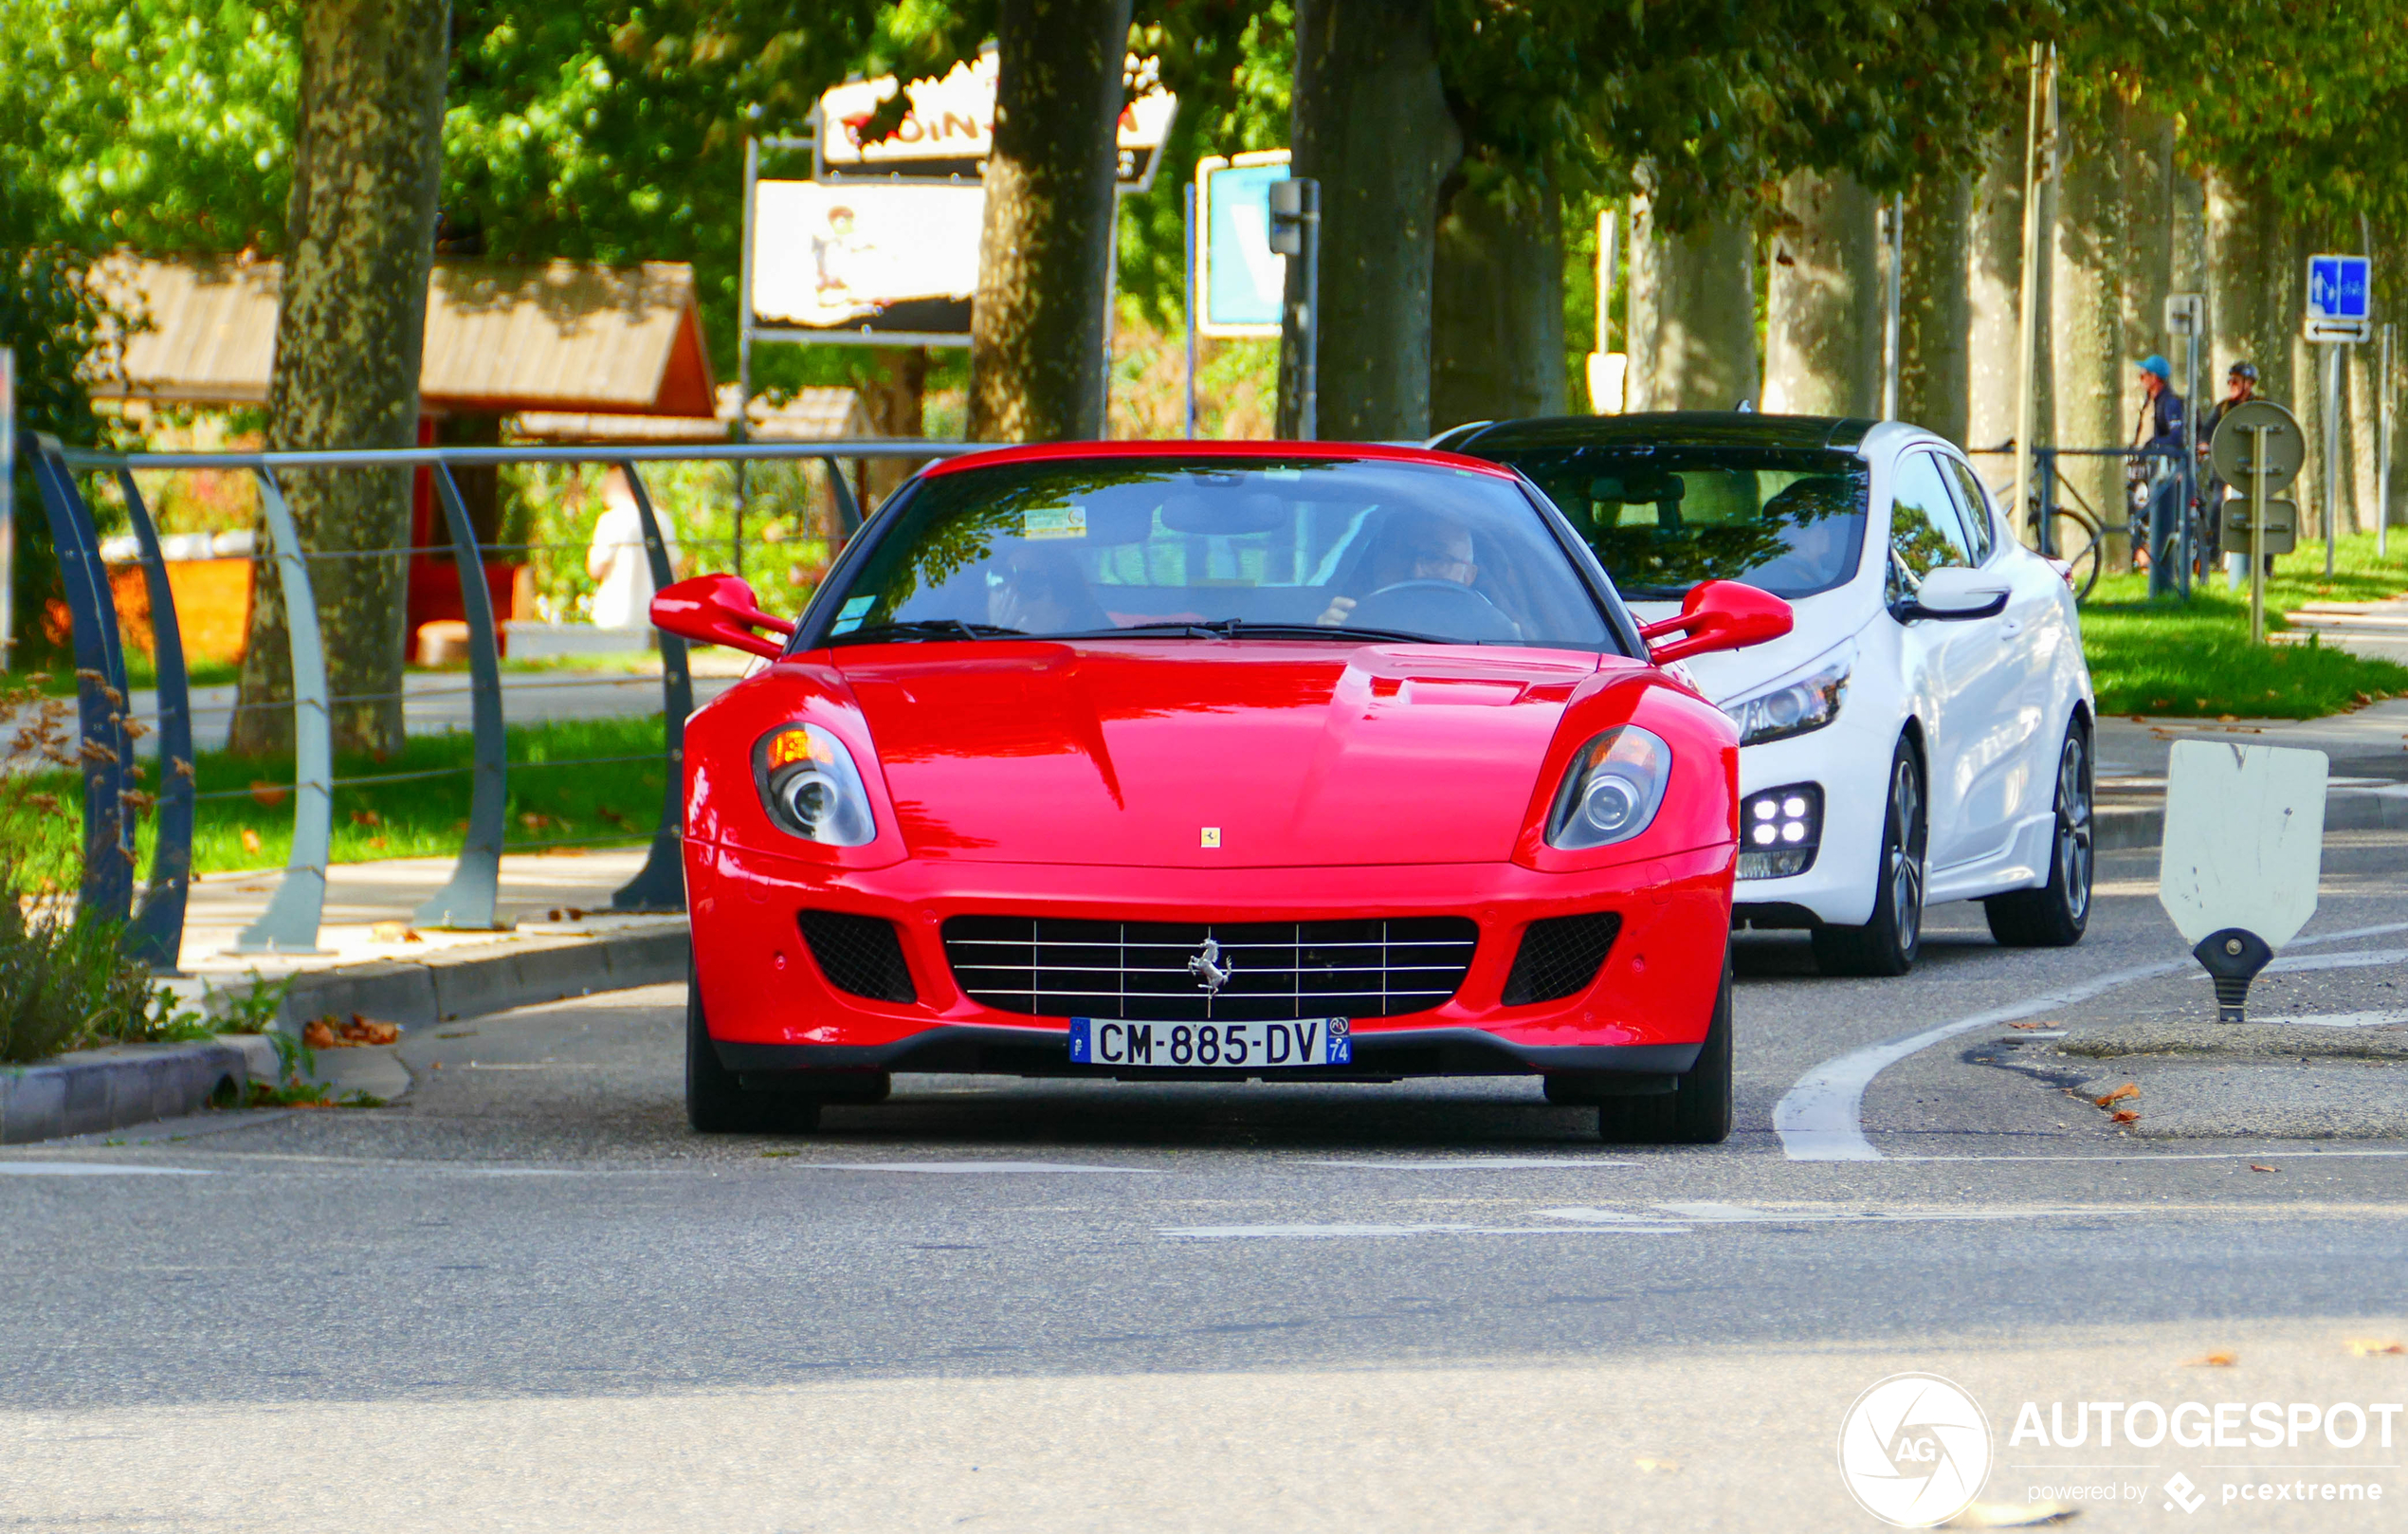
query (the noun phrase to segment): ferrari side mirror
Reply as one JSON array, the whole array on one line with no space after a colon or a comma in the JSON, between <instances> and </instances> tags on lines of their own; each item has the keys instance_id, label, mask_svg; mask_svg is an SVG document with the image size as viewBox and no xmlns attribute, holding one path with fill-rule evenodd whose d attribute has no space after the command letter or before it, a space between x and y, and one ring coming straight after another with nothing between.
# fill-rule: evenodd
<instances>
[{"instance_id":1,"label":"ferrari side mirror","mask_svg":"<svg viewBox=\"0 0 2408 1534\"><path fill-rule=\"evenodd\" d=\"M783 654L784 645L754 630L765 629L791 636L794 625L758 610L754 592L747 582L732 575L705 575L678 582L659 591L649 605L649 617L658 629L694 642L727 647L772 659Z\"/></svg>"},{"instance_id":2,"label":"ferrari side mirror","mask_svg":"<svg viewBox=\"0 0 2408 1534\"><path fill-rule=\"evenodd\" d=\"M1784 599L1739 581L1716 580L1699 583L1687 594L1681 614L1641 627L1640 635L1649 644L1651 661L1660 666L1701 653L1738 648L1773 640L1790 632L1795 622L1792 608Z\"/></svg>"}]
</instances>

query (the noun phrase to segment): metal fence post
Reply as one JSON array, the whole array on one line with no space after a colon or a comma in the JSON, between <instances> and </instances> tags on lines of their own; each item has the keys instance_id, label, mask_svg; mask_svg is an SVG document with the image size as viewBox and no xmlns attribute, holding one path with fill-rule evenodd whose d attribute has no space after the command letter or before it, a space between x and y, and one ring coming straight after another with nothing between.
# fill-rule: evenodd
<instances>
[{"instance_id":1,"label":"metal fence post","mask_svg":"<svg viewBox=\"0 0 2408 1534\"><path fill-rule=\"evenodd\" d=\"M35 479L46 506L71 620L78 689L79 736L78 771L82 780L83 844L78 911L122 922L130 911L135 850L125 813L131 741L125 723L128 703L118 615L91 515L62 455L56 437L36 433Z\"/></svg>"},{"instance_id":2,"label":"metal fence post","mask_svg":"<svg viewBox=\"0 0 2408 1534\"><path fill-rule=\"evenodd\" d=\"M2054 453L2052 449L2035 447L2030 450L2038 471L2039 501L2037 513L2040 531L2040 552L2047 557L2057 557L2053 524L2055 476Z\"/></svg>"},{"instance_id":3,"label":"metal fence post","mask_svg":"<svg viewBox=\"0 0 2408 1534\"><path fill-rule=\"evenodd\" d=\"M331 742L324 652L312 584L298 530L271 469L256 469L286 613L291 651L295 720L295 809L292 846L284 874L263 914L240 933L232 952L317 954L331 843Z\"/></svg>"},{"instance_id":4,"label":"metal fence post","mask_svg":"<svg viewBox=\"0 0 2408 1534\"><path fill-rule=\"evenodd\" d=\"M158 722L158 789L155 799L155 844L149 878L123 943L127 956L168 975L177 973L189 892L194 822L193 750L188 671L181 645L180 621L156 529L130 469L119 467L116 474L140 554L150 609Z\"/></svg>"},{"instance_id":5,"label":"metal fence post","mask_svg":"<svg viewBox=\"0 0 2408 1534\"><path fill-rule=\"evenodd\" d=\"M663 663L665 748L665 778L662 810L647 862L635 877L612 895L614 911L682 911L686 907L682 858L683 797L683 735L684 722L693 710L692 686L684 640L662 631L657 636ZM648 561L656 591L671 584L674 577L656 513L633 459L620 462L637 507Z\"/></svg>"},{"instance_id":6,"label":"metal fence post","mask_svg":"<svg viewBox=\"0 0 2408 1534\"><path fill-rule=\"evenodd\" d=\"M500 856L506 829L507 791L506 741L499 671L498 635L476 534L448 464L433 464L432 475L453 546L453 558L461 584L464 615L468 628L474 767L467 830L459 860L447 886L416 909L413 921L429 927L471 930L496 930Z\"/></svg>"}]
</instances>

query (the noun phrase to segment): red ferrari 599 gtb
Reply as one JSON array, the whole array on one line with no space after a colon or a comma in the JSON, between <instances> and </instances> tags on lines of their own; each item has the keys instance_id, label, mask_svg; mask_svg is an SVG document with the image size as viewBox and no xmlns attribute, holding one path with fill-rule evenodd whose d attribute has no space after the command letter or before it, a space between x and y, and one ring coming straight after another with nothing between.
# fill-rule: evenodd
<instances>
[{"instance_id":1,"label":"red ferrari 599 gtb","mask_svg":"<svg viewBox=\"0 0 2408 1534\"><path fill-rule=\"evenodd\" d=\"M1510 467L1430 450L1318 443L1107 443L996 450L933 466L900 491L852 540L791 633L733 576L702 576L662 591L651 611L664 630L773 658L687 723L684 850L695 959L686 1056L690 1121L699 1131L813 1128L821 1104L877 1102L896 1070L1149 1079L1360 1081L1428 1075L1539 1074L1554 1102L1596 1105L1608 1139L1710 1142L1728 1134L1732 1070L1727 949L1737 839L1737 733L1680 675L1680 656L1777 638L1791 623L1782 600L1730 582L1697 586L1677 616L1639 629L1587 547L1543 496Z\"/></svg>"}]
</instances>

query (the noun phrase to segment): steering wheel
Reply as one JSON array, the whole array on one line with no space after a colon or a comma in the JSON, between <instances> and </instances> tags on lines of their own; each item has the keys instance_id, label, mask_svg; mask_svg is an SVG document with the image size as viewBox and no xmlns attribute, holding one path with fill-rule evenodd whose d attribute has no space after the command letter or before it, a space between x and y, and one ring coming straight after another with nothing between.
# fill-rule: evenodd
<instances>
[{"instance_id":1,"label":"steering wheel","mask_svg":"<svg viewBox=\"0 0 2408 1534\"><path fill-rule=\"evenodd\" d=\"M1468 640L1519 640L1521 629L1483 594L1469 586L1444 579L1414 578L1381 587L1363 598L1347 616L1348 624L1432 634L1436 637Z\"/></svg>"}]
</instances>

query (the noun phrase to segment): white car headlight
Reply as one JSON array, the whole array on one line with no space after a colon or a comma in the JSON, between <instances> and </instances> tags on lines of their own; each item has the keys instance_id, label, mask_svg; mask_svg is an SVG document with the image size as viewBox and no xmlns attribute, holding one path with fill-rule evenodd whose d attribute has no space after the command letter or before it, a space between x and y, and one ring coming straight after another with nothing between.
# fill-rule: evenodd
<instances>
[{"instance_id":1,"label":"white car headlight","mask_svg":"<svg viewBox=\"0 0 2408 1534\"><path fill-rule=\"evenodd\" d=\"M1546 836L1549 846L1567 850L1587 849L1627 841L1647 830L1662 802L1669 783L1672 754L1666 742L1652 732L1634 725L1621 725L1599 734L1576 753L1566 771L1550 815Z\"/></svg>"},{"instance_id":2,"label":"white car headlight","mask_svg":"<svg viewBox=\"0 0 2408 1534\"><path fill-rule=\"evenodd\" d=\"M1722 706L1738 726L1742 746L1797 736L1822 728L1835 720L1845 696L1853 657L1845 655L1808 677Z\"/></svg>"},{"instance_id":3,"label":"white car headlight","mask_svg":"<svg viewBox=\"0 0 2408 1534\"><path fill-rule=\"evenodd\" d=\"M755 776L761 801L774 823L790 833L823 845L848 847L867 845L875 838L876 827L864 783L848 749L834 734L817 725L794 723L764 735L755 747Z\"/></svg>"}]
</instances>

